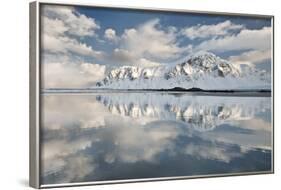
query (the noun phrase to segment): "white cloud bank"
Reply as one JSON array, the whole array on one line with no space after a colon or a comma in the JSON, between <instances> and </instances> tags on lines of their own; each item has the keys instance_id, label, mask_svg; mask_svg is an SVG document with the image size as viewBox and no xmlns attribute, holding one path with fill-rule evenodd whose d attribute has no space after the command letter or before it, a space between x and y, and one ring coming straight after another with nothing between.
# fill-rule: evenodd
<instances>
[{"instance_id":1,"label":"white cloud bank","mask_svg":"<svg viewBox=\"0 0 281 190\"><path fill-rule=\"evenodd\" d=\"M100 27L95 20L77 12L73 7L67 6L53 6L44 5L42 11L41 20L42 18L42 32L41 36L42 44L42 54L43 88L76 88L87 87L87 85L103 78L105 70L105 66L92 63L84 60L85 56L91 59L101 59L105 54L101 51L95 50L89 45L81 41L80 39L86 37L96 37L96 32Z\"/></svg>"},{"instance_id":2,"label":"white cloud bank","mask_svg":"<svg viewBox=\"0 0 281 190\"><path fill-rule=\"evenodd\" d=\"M58 54L59 53L75 53L79 55L84 55L96 57L101 57L103 53L95 50L90 46L77 40L76 37L95 36L95 30L99 29L100 27L95 21L94 19L86 17L86 16L76 12L72 7L56 6L46 6L46 4L43 8L42 21L42 48L43 50ZM70 37L73 35L74 37Z\"/></svg>"},{"instance_id":3,"label":"white cloud bank","mask_svg":"<svg viewBox=\"0 0 281 190\"><path fill-rule=\"evenodd\" d=\"M77 36L91 36L95 35L95 30L100 29L100 27L95 20L96 19L90 18L76 11L73 7L67 6L57 6L51 5L53 6L44 5L43 10L43 15L46 17L54 19L52 20L57 20L61 22L61 25L65 26L64 27L64 33L66 30L69 34ZM54 30L57 30L57 27L55 27Z\"/></svg>"},{"instance_id":4,"label":"white cloud bank","mask_svg":"<svg viewBox=\"0 0 281 190\"><path fill-rule=\"evenodd\" d=\"M229 57L229 61L233 62L233 63L241 65L242 64L253 66L253 62L255 64L261 63L266 60L271 59L271 50L251 50L253 51L248 51L241 54L240 55L232 56Z\"/></svg>"},{"instance_id":5,"label":"white cloud bank","mask_svg":"<svg viewBox=\"0 0 281 190\"><path fill-rule=\"evenodd\" d=\"M173 57L176 57L181 50L177 45L175 33L172 31L167 32L158 28L160 20L158 19L153 19L143 24L136 28L127 29L122 36L123 42L122 46L129 51L134 51L135 56L141 56L146 55L153 58L165 59Z\"/></svg>"},{"instance_id":6,"label":"white cloud bank","mask_svg":"<svg viewBox=\"0 0 281 190\"><path fill-rule=\"evenodd\" d=\"M271 27L263 27L263 28L258 30L258 29L254 30L246 29L241 30L238 34L232 34L219 38L213 38L209 40L207 40L201 43L197 46L196 45L195 50L211 50L221 52L229 51L234 50L267 50L271 48L271 34L272 30Z\"/></svg>"},{"instance_id":7,"label":"white cloud bank","mask_svg":"<svg viewBox=\"0 0 281 190\"><path fill-rule=\"evenodd\" d=\"M89 84L93 85L94 82L100 80L104 77L106 67L102 65L89 63L82 63L78 64L72 63L48 63L46 64L42 64L43 78L43 88L77 88L88 87Z\"/></svg>"},{"instance_id":8,"label":"white cloud bank","mask_svg":"<svg viewBox=\"0 0 281 190\"><path fill-rule=\"evenodd\" d=\"M195 52L202 50L207 51L212 51L221 53L231 51L242 51L240 54L231 56L227 59L236 65L240 65L244 64L249 66L254 67L258 64L271 59L271 47L272 27L264 27L260 29L250 29L246 28L242 25L238 25L233 23L229 21L225 21L217 24L211 25L199 25L190 27L185 29L181 31L183 35L192 40L199 38L201 39L205 39L204 41L192 47L192 51Z\"/></svg>"},{"instance_id":9,"label":"white cloud bank","mask_svg":"<svg viewBox=\"0 0 281 190\"><path fill-rule=\"evenodd\" d=\"M118 48L114 49L112 56L114 60L121 62L124 64L147 67L150 66L156 66L166 61L176 60L182 56L187 57L183 53L196 52L201 50L208 51L222 52L233 51L244 51L239 55L230 57L229 60L233 61L238 64L250 64L259 63L266 59L270 59L271 43L271 39L272 27L264 27L260 29L249 29L241 24L236 24L228 20L216 24L208 25L197 25L189 27L185 27L181 31L174 27L168 27L164 28L160 24L160 19L152 19L142 24L135 28L126 29L120 38L120 44ZM184 36L192 40L197 39L204 39L204 41L196 45L179 46L179 36ZM107 32L113 35L109 38L116 38L115 33L111 31Z\"/></svg>"},{"instance_id":10,"label":"white cloud bank","mask_svg":"<svg viewBox=\"0 0 281 190\"><path fill-rule=\"evenodd\" d=\"M191 39L202 38L207 38L217 36L222 36L227 35L232 31L239 30L243 28L243 25L241 25L235 24L228 20L217 24L207 25L201 25L199 24L195 26L189 27L184 28L181 32L182 34Z\"/></svg>"},{"instance_id":11,"label":"white cloud bank","mask_svg":"<svg viewBox=\"0 0 281 190\"><path fill-rule=\"evenodd\" d=\"M168 59L178 58L185 49L180 47L177 41L177 34L175 28L167 28L167 30L162 29L159 19L152 19L134 28L125 29L124 33L120 36L120 43L118 48L114 49L112 56L112 59L121 62L126 62L127 65L133 65L142 67L157 66L161 64L159 63Z\"/></svg>"}]
</instances>

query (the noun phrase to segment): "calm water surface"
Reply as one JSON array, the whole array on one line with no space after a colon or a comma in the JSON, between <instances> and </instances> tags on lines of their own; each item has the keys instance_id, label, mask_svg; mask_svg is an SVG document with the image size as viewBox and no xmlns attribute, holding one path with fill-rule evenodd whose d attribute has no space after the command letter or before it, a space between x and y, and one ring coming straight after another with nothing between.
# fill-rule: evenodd
<instances>
[{"instance_id":1,"label":"calm water surface","mask_svg":"<svg viewBox=\"0 0 281 190\"><path fill-rule=\"evenodd\" d=\"M271 122L271 97L265 97L194 96L182 93L100 93L98 94L42 94L42 135L41 144L42 152L41 179L44 184L51 184L77 182L164 177L187 176L213 174L219 174L271 171L271 153L272 149L271 138L272 129Z\"/></svg>"}]
</instances>

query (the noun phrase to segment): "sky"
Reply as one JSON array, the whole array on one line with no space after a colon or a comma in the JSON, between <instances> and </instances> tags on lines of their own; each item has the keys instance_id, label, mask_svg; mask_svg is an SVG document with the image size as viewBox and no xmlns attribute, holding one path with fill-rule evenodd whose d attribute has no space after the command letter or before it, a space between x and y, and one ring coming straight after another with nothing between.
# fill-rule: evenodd
<instances>
[{"instance_id":1,"label":"sky","mask_svg":"<svg viewBox=\"0 0 281 190\"><path fill-rule=\"evenodd\" d=\"M271 38L272 28L270 19L236 16L209 15L205 14L182 13L104 8L75 6L43 5L41 12L41 58L43 78L43 88L79 88L93 86L96 82L104 78L107 72L115 68L122 66L152 67L179 63L190 55L199 51L209 51L237 65L246 65L271 72Z\"/></svg>"}]
</instances>

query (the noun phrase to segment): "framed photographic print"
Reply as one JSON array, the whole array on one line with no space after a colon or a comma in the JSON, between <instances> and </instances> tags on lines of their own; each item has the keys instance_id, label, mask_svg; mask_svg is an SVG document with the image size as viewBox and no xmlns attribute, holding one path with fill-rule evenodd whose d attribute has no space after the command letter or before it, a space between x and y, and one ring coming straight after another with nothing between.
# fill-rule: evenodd
<instances>
[{"instance_id":1,"label":"framed photographic print","mask_svg":"<svg viewBox=\"0 0 281 190\"><path fill-rule=\"evenodd\" d=\"M274 163L274 52L273 16L193 11L127 7L111 7L92 5L47 3L49 2L30 2L30 186L37 188L162 180L273 173Z\"/></svg>"}]
</instances>

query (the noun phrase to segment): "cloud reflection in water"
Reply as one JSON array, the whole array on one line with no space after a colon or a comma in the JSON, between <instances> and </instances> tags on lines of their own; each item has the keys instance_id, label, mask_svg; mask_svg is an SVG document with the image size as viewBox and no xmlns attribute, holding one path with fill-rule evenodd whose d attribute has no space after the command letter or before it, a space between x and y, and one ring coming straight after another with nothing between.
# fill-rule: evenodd
<instances>
[{"instance_id":1,"label":"cloud reflection in water","mask_svg":"<svg viewBox=\"0 0 281 190\"><path fill-rule=\"evenodd\" d=\"M257 171L269 171L271 167L271 130L270 115L270 98L264 97L235 97L193 96L181 94L139 93L119 94L107 93L96 95L46 95L42 96L44 110L42 114L43 123L42 158L42 170L41 177L44 184L106 180L180 176L214 174Z\"/></svg>"}]
</instances>

